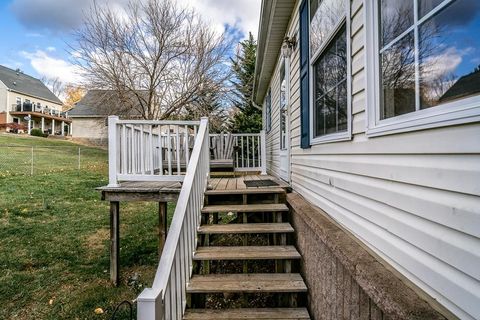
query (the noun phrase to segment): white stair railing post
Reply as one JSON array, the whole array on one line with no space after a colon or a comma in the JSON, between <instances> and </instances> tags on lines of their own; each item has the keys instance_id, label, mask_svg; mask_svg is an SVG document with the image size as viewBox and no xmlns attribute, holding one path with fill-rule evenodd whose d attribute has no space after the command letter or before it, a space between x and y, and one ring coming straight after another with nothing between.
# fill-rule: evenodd
<instances>
[{"instance_id":1,"label":"white stair railing post","mask_svg":"<svg viewBox=\"0 0 480 320\"><path fill-rule=\"evenodd\" d=\"M265 130L261 130L260 135L261 133L261 175L266 175L267 173L267 166L266 161L267 163L266 141L266 135Z\"/></svg>"},{"instance_id":2,"label":"white stair railing post","mask_svg":"<svg viewBox=\"0 0 480 320\"><path fill-rule=\"evenodd\" d=\"M207 162L206 166L208 169L207 175L207 179L211 178L210 177L210 142L209 123L209 118L207 117L201 117L200 122L200 124L205 123L207 126L207 134L206 132L207 140L207 144L208 156L206 160Z\"/></svg>"},{"instance_id":3,"label":"white stair railing post","mask_svg":"<svg viewBox=\"0 0 480 320\"><path fill-rule=\"evenodd\" d=\"M108 116L108 134L109 166L109 187L117 187L119 186L117 178L117 173L118 157L117 150L118 152L117 129L117 123L119 120L118 116Z\"/></svg>"}]
</instances>

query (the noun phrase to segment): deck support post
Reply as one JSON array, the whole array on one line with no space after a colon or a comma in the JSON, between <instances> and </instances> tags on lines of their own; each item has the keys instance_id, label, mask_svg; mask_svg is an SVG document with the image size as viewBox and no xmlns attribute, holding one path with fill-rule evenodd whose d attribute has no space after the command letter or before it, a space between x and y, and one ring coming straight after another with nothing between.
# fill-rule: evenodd
<instances>
[{"instance_id":1,"label":"deck support post","mask_svg":"<svg viewBox=\"0 0 480 320\"><path fill-rule=\"evenodd\" d=\"M119 282L119 258L120 248L119 225L119 213L120 205L118 201L111 201L110 204L110 279L115 286L117 286Z\"/></svg>"},{"instance_id":2,"label":"deck support post","mask_svg":"<svg viewBox=\"0 0 480 320\"><path fill-rule=\"evenodd\" d=\"M159 223L158 228L159 228L158 232L159 238L159 246L158 251L160 257L161 255L165 244L167 233L168 228L167 215L167 202L159 202Z\"/></svg>"}]
</instances>

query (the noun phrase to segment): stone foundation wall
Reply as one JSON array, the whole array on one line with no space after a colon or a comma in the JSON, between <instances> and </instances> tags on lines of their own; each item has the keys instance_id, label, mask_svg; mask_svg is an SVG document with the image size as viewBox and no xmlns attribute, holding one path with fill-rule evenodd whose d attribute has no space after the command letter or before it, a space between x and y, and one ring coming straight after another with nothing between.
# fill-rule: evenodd
<instances>
[{"instance_id":1,"label":"stone foundation wall","mask_svg":"<svg viewBox=\"0 0 480 320\"><path fill-rule=\"evenodd\" d=\"M438 312L417 294L412 288L408 286L395 274L389 270L356 241L343 229L333 221L320 209L312 206L299 195L295 193L291 193L286 197L292 212L292 224L296 231L296 245L303 257L301 267L302 274L308 286L308 304L311 317L316 320L327 319L447 319Z\"/></svg>"}]
</instances>

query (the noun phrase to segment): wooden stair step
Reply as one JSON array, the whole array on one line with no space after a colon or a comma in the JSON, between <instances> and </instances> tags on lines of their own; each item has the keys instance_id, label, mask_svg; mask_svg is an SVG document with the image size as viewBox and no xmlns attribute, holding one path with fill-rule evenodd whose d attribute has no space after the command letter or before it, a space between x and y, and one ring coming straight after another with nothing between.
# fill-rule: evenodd
<instances>
[{"instance_id":1,"label":"wooden stair step","mask_svg":"<svg viewBox=\"0 0 480 320\"><path fill-rule=\"evenodd\" d=\"M183 319L186 320L213 320L222 319L231 320L254 319L290 320L297 319L310 319L309 314L306 308L240 308L236 309L226 309L222 310L204 309L187 309Z\"/></svg>"},{"instance_id":2,"label":"wooden stair step","mask_svg":"<svg viewBox=\"0 0 480 320\"><path fill-rule=\"evenodd\" d=\"M193 258L195 260L265 260L288 259L299 259L302 257L294 246L282 246L220 246L198 247Z\"/></svg>"},{"instance_id":3,"label":"wooden stair step","mask_svg":"<svg viewBox=\"0 0 480 320\"><path fill-rule=\"evenodd\" d=\"M187 287L187 293L222 293L226 292L235 293L291 293L306 292L307 288L300 274L296 273L260 273L256 274L220 274L198 275L193 275Z\"/></svg>"},{"instance_id":4,"label":"wooden stair step","mask_svg":"<svg viewBox=\"0 0 480 320\"><path fill-rule=\"evenodd\" d=\"M202 209L202 213L215 213L226 212L224 213L232 212L236 213L241 212L276 212L289 211L289 208L284 204L248 204L244 205L207 205Z\"/></svg>"},{"instance_id":5,"label":"wooden stair step","mask_svg":"<svg viewBox=\"0 0 480 320\"><path fill-rule=\"evenodd\" d=\"M293 227L288 223L238 223L234 224L225 224L203 225L199 227L198 232L200 234L249 234L280 233L293 233L294 231Z\"/></svg>"},{"instance_id":6,"label":"wooden stair step","mask_svg":"<svg viewBox=\"0 0 480 320\"><path fill-rule=\"evenodd\" d=\"M287 192L282 188L278 187L269 187L265 188L249 188L243 189L221 190L207 190L204 194L208 196L211 195L229 195L234 194L232 195L255 194L283 194Z\"/></svg>"}]
</instances>

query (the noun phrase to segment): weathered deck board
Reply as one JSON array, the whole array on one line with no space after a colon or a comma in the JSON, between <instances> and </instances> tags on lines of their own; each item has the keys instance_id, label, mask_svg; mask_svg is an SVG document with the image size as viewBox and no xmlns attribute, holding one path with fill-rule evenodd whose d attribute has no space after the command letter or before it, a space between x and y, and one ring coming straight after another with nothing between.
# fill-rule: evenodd
<instances>
[{"instance_id":1,"label":"weathered deck board","mask_svg":"<svg viewBox=\"0 0 480 320\"><path fill-rule=\"evenodd\" d=\"M184 316L184 320L213 320L226 319L231 320L254 319L288 320L298 319L296 320L310 319L308 312L305 308L255 308L257 309L249 308L240 308L236 309L219 310L205 309L199 309L187 310Z\"/></svg>"},{"instance_id":2,"label":"weathered deck board","mask_svg":"<svg viewBox=\"0 0 480 320\"><path fill-rule=\"evenodd\" d=\"M236 189L230 190L207 190L204 195L230 195L234 194L238 195L239 194L278 194L285 193L285 189L276 187L264 188L247 188L249 189L243 188L238 188L238 183ZM237 179L237 183L241 181Z\"/></svg>"},{"instance_id":3,"label":"weathered deck board","mask_svg":"<svg viewBox=\"0 0 480 320\"><path fill-rule=\"evenodd\" d=\"M290 233L294 232L293 227L288 223L252 223L248 224L227 224L205 225L200 226L198 232L200 234L244 234L279 233Z\"/></svg>"},{"instance_id":4,"label":"weathered deck board","mask_svg":"<svg viewBox=\"0 0 480 320\"><path fill-rule=\"evenodd\" d=\"M187 287L187 293L213 293L236 292L250 293L263 292L271 292L284 293L289 292L293 293L298 292L306 292L307 288L300 274L292 273L282 273L268 274L261 273L257 274L221 274L199 275L194 275L189 283Z\"/></svg>"},{"instance_id":5,"label":"weathered deck board","mask_svg":"<svg viewBox=\"0 0 480 320\"><path fill-rule=\"evenodd\" d=\"M300 255L294 246L214 246L216 247L211 246L207 247L198 247L193 258L195 260L275 260L280 259L301 259Z\"/></svg>"},{"instance_id":6,"label":"weathered deck board","mask_svg":"<svg viewBox=\"0 0 480 320\"><path fill-rule=\"evenodd\" d=\"M210 213L231 212L235 212L233 213L240 212L284 212L289 211L288 207L284 204L249 204L245 205L212 205L206 206L202 209L202 213Z\"/></svg>"}]
</instances>

